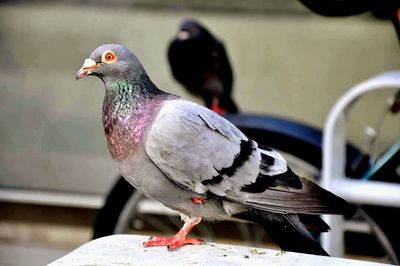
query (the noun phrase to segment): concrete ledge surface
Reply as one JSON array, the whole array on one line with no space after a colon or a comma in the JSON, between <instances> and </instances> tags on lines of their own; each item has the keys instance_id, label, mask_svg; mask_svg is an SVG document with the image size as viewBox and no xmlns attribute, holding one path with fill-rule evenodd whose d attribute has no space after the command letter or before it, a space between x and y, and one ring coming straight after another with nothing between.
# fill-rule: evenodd
<instances>
[{"instance_id":1,"label":"concrete ledge surface","mask_svg":"<svg viewBox=\"0 0 400 266\"><path fill-rule=\"evenodd\" d=\"M86 265L116 266L145 265L203 265L212 266L249 265L265 265L274 266L301 265L314 266L329 265L352 266L370 266L387 265L383 264L338 258L331 258L319 256L257 248L221 244L209 243L199 246L185 246L175 251L167 251L166 247L156 247L146 248L141 244L150 238L146 236L130 235L113 235L91 241L85 244L61 258L49 264L49 266Z\"/></svg>"}]
</instances>

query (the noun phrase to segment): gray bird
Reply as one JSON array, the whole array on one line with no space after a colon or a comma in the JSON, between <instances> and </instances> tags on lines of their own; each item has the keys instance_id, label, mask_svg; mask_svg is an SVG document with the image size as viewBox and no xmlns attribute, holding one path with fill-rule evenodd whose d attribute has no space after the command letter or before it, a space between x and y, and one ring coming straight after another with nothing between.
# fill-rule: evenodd
<instances>
[{"instance_id":1,"label":"gray bird","mask_svg":"<svg viewBox=\"0 0 400 266\"><path fill-rule=\"evenodd\" d=\"M209 109L158 89L150 79L137 57L125 47L117 44L106 44L95 49L77 73L77 79L90 75L98 76L105 85L102 120L108 147L122 174L133 186L141 191L147 196L180 213L185 222L183 227L174 237L152 237L144 246L166 246L171 250L186 244L202 244L202 240L188 237L189 231L203 219L214 221L230 219L234 218L259 223L279 246L284 250L323 255L328 255L313 238L305 225L318 231L326 231L330 228L317 216L321 214L344 214L350 210L348 203L309 180L293 173L282 156L272 149L260 146L254 141L245 136L242 132L227 120Z\"/></svg>"}]
</instances>

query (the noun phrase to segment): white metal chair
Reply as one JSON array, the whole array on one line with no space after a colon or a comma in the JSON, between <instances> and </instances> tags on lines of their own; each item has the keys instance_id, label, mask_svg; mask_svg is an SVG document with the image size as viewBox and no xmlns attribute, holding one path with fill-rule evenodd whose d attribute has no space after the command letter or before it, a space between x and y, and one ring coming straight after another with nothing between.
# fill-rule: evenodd
<instances>
[{"instance_id":1,"label":"white metal chair","mask_svg":"<svg viewBox=\"0 0 400 266\"><path fill-rule=\"evenodd\" d=\"M346 120L348 112L356 101L363 95L372 91L387 89L400 89L400 71L384 72L353 87L338 100L331 110L327 118L324 129L323 144L323 164L321 185L327 189L342 197L348 201L355 204L366 204L396 207L400 207L400 185L381 182L349 179L345 174L346 138ZM324 219L332 228L331 232L322 235L322 244L326 251L333 256L342 257L344 253L344 225L343 216L325 216Z\"/></svg>"}]
</instances>

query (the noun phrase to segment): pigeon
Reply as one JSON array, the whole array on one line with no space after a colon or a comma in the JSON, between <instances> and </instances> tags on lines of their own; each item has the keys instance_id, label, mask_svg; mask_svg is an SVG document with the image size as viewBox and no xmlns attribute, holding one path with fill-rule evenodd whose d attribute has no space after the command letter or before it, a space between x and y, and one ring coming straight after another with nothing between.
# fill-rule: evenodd
<instances>
[{"instance_id":1,"label":"pigeon","mask_svg":"<svg viewBox=\"0 0 400 266\"><path fill-rule=\"evenodd\" d=\"M181 24L180 28L176 36L171 42L168 49L168 60L173 75L176 80L183 85L186 90L192 94L202 97L207 107L221 114L230 113L237 113L238 109L230 95L232 90L233 78L232 69L223 43L215 37L202 25L197 21L193 19L185 19Z\"/></svg>"},{"instance_id":2,"label":"pigeon","mask_svg":"<svg viewBox=\"0 0 400 266\"><path fill-rule=\"evenodd\" d=\"M260 224L282 250L322 255L329 255L314 239L306 227L313 228L317 231L327 231L330 227L319 218L319 214L347 214L350 207L346 201L305 178L297 175L289 168L284 158L277 152L268 147L262 147L245 135L230 122L210 109L161 90L152 82L137 57L126 47L116 44L107 44L96 48L77 73L77 79L89 76L98 76L105 84L105 93L102 111L102 122L109 151L120 171L127 181L147 196L180 213L184 224L178 233L171 237L153 237L144 243L145 247L166 246L170 251L186 244L198 245L203 243L202 239L187 237L192 228L203 220L216 221L231 219L242 220Z\"/></svg>"}]
</instances>

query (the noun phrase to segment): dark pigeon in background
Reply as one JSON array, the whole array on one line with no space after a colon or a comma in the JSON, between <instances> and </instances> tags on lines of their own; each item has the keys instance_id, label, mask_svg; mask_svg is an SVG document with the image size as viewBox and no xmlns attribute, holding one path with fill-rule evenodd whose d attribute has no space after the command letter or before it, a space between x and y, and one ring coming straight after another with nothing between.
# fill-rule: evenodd
<instances>
[{"instance_id":1,"label":"dark pigeon in background","mask_svg":"<svg viewBox=\"0 0 400 266\"><path fill-rule=\"evenodd\" d=\"M195 95L202 97L207 107L221 114L228 113L237 113L238 109L230 96L232 91L233 79L232 69L226 52L223 43L215 37L202 25L198 22L192 19L185 19L182 23L178 32L175 38L170 44L168 51L168 59L174 78L184 86L186 90Z\"/></svg>"},{"instance_id":2,"label":"dark pigeon in background","mask_svg":"<svg viewBox=\"0 0 400 266\"><path fill-rule=\"evenodd\" d=\"M259 223L283 250L322 255L328 255L313 238L304 223L318 231L325 231L329 228L317 215L322 214L343 214L351 210L347 202L309 180L298 176L288 167L284 158L278 153L270 148L262 147L246 136L229 121L209 109L158 89L148 76L139 60L125 47L115 44L108 44L96 48L77 73L77 78L93 75L99 77L105 85L105 95L103 105L103 126L110 153L126 180L146 195L179 212L185 223L182 229L173 237L154 237L143 244L147 247L154 246L166 246L171 250L186 244L202 244L202 240L188 237L189 231L203 219L214 221L235 218Z\"/></svg>"}]
</instances>

